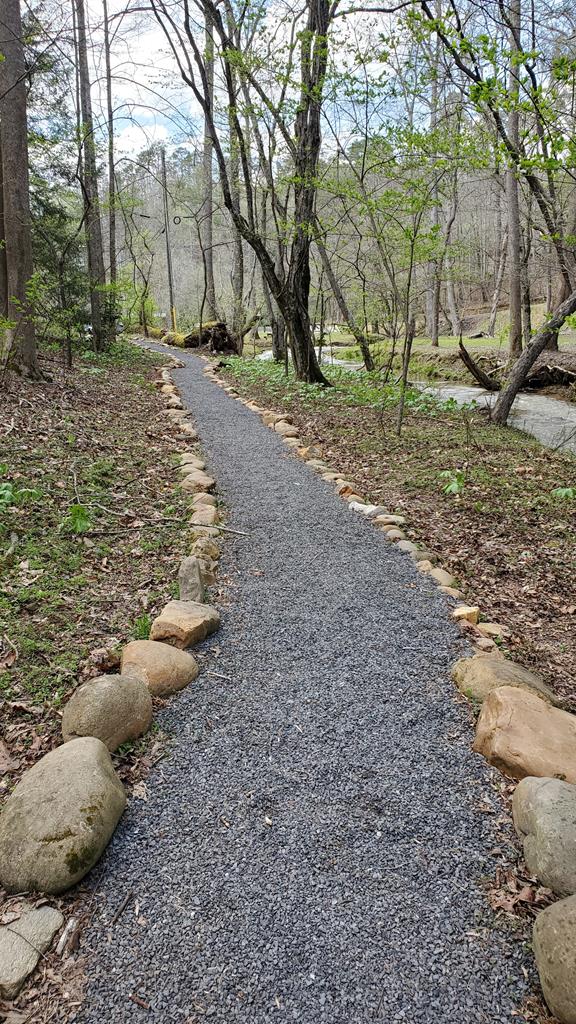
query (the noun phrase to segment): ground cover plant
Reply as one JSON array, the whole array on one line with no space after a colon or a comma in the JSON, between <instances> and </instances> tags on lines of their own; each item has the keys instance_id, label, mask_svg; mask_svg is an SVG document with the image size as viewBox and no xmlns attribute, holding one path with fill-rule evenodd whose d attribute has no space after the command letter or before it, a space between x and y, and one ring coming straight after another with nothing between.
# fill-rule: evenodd
<instances>
[{"instance_id":1,"label":"ground cover plant","mask_svg":"<svg viewBox=\"0 0 576 1024\"><path fill-rule=\"evenodd\" d=\"M160 414L164 403L150 383L154 365L161 358L119 343L106 355L85 354L72 371L63 370L56 355L47 353L41 363L51 380L34 385L7 374L0 418L2 449L0 472L0 552L2 579L0 602L0 699L2 703L3 739L0 748L1 791L8 792L22 771L59 740L60 709L77 682L116 666L116 649L129 639L146 637L154 613L174 592L177 565L184 548L186 518L185 501L174 486L174 430ZM128 776L135 767L136 752L124 751L124 767Z\"/></svg>"},{"instance_id":2,"label":"ground cover plant","mask_svg":"<svg viewBox=\"0 0 576 1024\"><path fill-rule=\"evenodd\" d=\"M570 454L551 451L516 430L496 428L473 406L459 410L453 402L439 403L411 388L407 393L405 420L400 439L396 433L398 387L392 384L379 388L376 376L337 369L327 370L334 387L325 389L298 382L281 368L264 362L229 360L223 372L242 393L270 408L291 413L302 437L321 448L324 459L356 484L365 499L384 505L391 511L406 514L409 536L437 554L471 601L480 605L485 617L509 625L512 634L506 645L514 659L541 672L559 693L574 702L576 695L574 665L576 658L576 512L573 486L576 475L576 460Z\"/></svg>"}]
</instances>

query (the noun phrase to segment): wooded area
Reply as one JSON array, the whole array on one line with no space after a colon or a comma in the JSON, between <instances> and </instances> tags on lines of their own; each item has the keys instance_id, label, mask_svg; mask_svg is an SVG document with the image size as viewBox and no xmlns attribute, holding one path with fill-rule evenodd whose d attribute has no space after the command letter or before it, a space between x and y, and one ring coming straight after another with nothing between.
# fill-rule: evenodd
<instances>
[{"instance_id":1,"label":"wooded area","mask_svg":"<svg viewBox=\"0 0 576 1024\"><path fill-rule=\"evenodd\" d=\"M205 322L225 322L231 347L240 353L249 330L269 339L275 360L291 359L298 379L328 385L316 353L329 325L337 325L358 345L367 371L375 368L374 342L384 339L402 354L413 334L437 348L441 334L462 337L477 330L507 349L493 419L505 423L514 397L542 350L558 348L558 333L576 311L574 132L576 57L573 44L576 12L563 2L406 2L347 6L343 0L254 4L149 0L133 9L122 3L44 0L21 9L18 0L5 0L1 18L0 121L2 155L2 359L38 376L35 338L59 342L69 364L75 348L107 349L120 326L141 330L201 330ZM157 79L139 58L139 39L152 49Z\"/></svg>"}]
</instances>

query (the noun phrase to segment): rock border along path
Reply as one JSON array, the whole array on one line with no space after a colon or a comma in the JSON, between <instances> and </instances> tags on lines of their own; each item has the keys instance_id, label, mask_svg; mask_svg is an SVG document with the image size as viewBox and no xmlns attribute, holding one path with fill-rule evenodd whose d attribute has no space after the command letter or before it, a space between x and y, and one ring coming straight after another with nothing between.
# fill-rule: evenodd
<instances>
[{"instance_id":1,"label":"rock border along path","mask_svg":"<svg viewBox=\"0 0 576 1024\"><path fill-rule=\"evenodd\" d=\"M493 875L502 841L493 824L500 808L490 785L496 774L469 749L472 733L466 706L455 697L448 670L463 644L434 583L360 516L351 515L330 484L289 454L282 438L202 375L203 362L182 352L185 367L173 374L185 403L192 409L207 465L230 512L229 526L249 535L227 541L220 574L229 578L230 605L222 610L222 631L197 649L212 658L211 670L171 700L161 723L174 733L174 749L149 780L147 803L133 800L106 855L95 920L89 933L88 986L81 1022L143 1020L168 1022L241 1021L247 1024L296 1020L303 1024L353 1024L380 1019L388 1024L494 1024L507 1021L525 993L526 954L514 933L495 929L480 882ZM134 896L112 928L116 908L130 892ZM492 805L496 815L481 813L479 803Z\"/></svg>"}]
</instances>

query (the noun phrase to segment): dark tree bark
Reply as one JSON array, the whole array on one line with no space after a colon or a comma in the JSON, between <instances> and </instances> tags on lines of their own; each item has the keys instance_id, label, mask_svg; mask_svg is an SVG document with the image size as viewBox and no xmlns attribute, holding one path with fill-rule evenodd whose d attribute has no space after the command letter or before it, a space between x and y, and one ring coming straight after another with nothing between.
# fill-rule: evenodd
<instances>
[{"instance_id":1,"label":"dark tree bark","mask_svg":"<svg viewBox=\"0 0 576 1024\"><path fill-rule=\"evenodd\" d=\"M6 249L6 241L4 217L3 183L1 141L1 128L0 130L0 318L7 318L8 314L8 289L7 272Z\"/></svg>"},{"instance_id":2,"label":"dark tree bark","mask_svg":"<svg viewBox=\"0 0 576 1024\"><path fill-rule=\"evenodd\" d=\"M371 371L376 368L370 350L367 336L358 326L346 301L344 294L331 265L329 258L322 240L317 236L315 242L322 261L322 265L340 312L351 333L360 348L366 370Z\"/></svg>"},{"instance_id":3,"label":"dark tree bark","mask_svg":"<svg viewBox=\"0 0 576 1024\"><path fill-rule=\"evenodd\" d=\"M108 144L108 187L109 267L110 283L114 290L117 283L116 217L115 151L114 142L114 119L109 24L107 0L103 0L104 32L104 46L106 89ZM111 309L109 339L111 342L115 336L117 298L113 289L110 304Z\"/></svg>"},{"instance_id":4,"label":"dark tree bark","mask_svg":"<svg viewBox=\"0 0 576 1024\"><path fill-rule=\"evenodd\" d=\"M510 358L516 358L522 350L522 298L521 275L521 253L522 241L520 224L519 191L517 169L513 163L506 171L506 191L508 218L508 261L509 283L509 314L510 318L509 337L509 350ZM508 78L508 87L511 104L508 116L508 135L513 146L517 151L520 145L518 104L519 100L518 69L512 64ZM520 0L511 0L508 11L511 53L516 53L519 48L521 25L521 11Z\"/></svg>"},{"instance_id":5,"label":"dark tree bark","mask_svg":"<svg viewBox=\"0 0 576 1024\"><path fill-rule=\"evenodd\" d=\"M213 252L214 189L213 174L213 146L208 119L205 117L202 160L202 174L203 200L200 212L200 236L203 253L205 276L205 302L208 320L218 320L216 299ZM206 99L212 114L214 103L214 44L211 17L206 11L205 18L205 58L207 91Z\"/></svg>"},{"instance_id":6,"label":"dark tree bark","mask_svg":"<svg viewBox=\"0 0 576 1024\"><path fill-rule=\"evenodd\" d=\"M505 425L515 398L524 383L529 372L539 356L548 346L551 337L557 334L568 316L572 315L576 310L576 291L573 291L568 297L557 309L551 318L535 335L529 347L525 349L512 368L506 386L501 392L493 409L492 421L500 425Z\"/></svg>"},{"instance_id":7,"label":"dark tree bark","mask_svg":"<svg viewBox=\"0 0 576 1024\"><path fill-rule=\"evenodd\" d=\"M77 56L82 122L82 145L83 159L82 188L84 203L88 264L93 342L96 352L104 349L106 340L103 319L103 311L102 290L106 282L104 264L102 234L98 188L96 156L87 45L86 20L84 0L74 0L75 6L77 33Z\"/></svg>"},{"instance_id":8,"label":"dark tree bark","mask_svg":"<svg viewBox=\"0 0 576 1024\"><path fill-rule=\"evenodd\" d=\"M0 266L0 299L7 309L8 318L16 324L13 334L14 346L10 357L22 372L34 378L39 377L33 312L27 292L33 274L29 178L26 80L22 25L19 0L2 0L0 11L0 52L4 58L0 63L0 148L2 163L2 183L5 250L3 262Z\"/></svg>"}]
</instances>

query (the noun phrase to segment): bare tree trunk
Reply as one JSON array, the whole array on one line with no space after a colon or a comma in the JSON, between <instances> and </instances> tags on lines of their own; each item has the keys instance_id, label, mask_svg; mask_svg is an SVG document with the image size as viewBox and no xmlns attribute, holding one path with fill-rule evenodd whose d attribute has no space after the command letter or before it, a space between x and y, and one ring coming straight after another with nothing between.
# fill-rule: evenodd
<instances>
[{"instance_id":1,"label":"bare tree trunk","mask_svg":"<svg viewBox=\"0 0 576 1024\"><path fill-rule=\"evenodd\" d=\"M522 310L522 326L524 347L530 345L532 334L531 299L531 291L529 270L531 250L531 227L529 218L526 231L522 238L521 261L521 288Z\"/></svg>"},{"instance_id":2,"label":"bare tree trunk","mask_svg":"<svg viewBox=\"0 0 576 1024\"><path fill-rule=\"evenodd\" d=\"M565 320L576 311L576 291L573 291L557 309L551 318L537 333L533 338L529 347L524 350L512 368L506 387L502 390L494 407L492 415L492 421L500 425L505 425L515 398L524 383L529 372L539 356L549 345L550 338L557 335Z\"/></svg>"},{"instance_id":3,"label":"bare tree trunk","mask_svg":"<svg viewBox=\"0 0 576 1024\"><path fill-rule=\"evenodd\" d=\"M522 350L521 248L521 239L518 180L516 167L511 165L506 172L506 188L508 219L508 260L509 282L509 314L510 318L509 337L509 350L510 358L515 358ZM519 114L518 107L519 101L518 68L512 64L509 73L508 93L511 106L508 117L508 134L515 149L519 150ZM511 0L508 11L510 47L513 54L517 52L521 28L521 0Z\"/></svg>"},{"instance_id":4,"label":"bare tree trunk","mask_svg":"<svg viewBox=\"0 0 576 1024\"><path fill-rule=\"evenodd\" d=\"M203 193L203 200L200 212L200 220L201 242L205 265L205 275L207 318L212 321L218 320L214 274L213 243L214 184L213 179L213 145L207 117L205 117L202 161ZM205 15L205 62L207 89L206 96L211 112L214 106L214 44L211 18L206 10Z\"/></svg>"},{"instance_id":5,"label":"bare tree trunk","mask_svg":"<svg viewBox=\"0 0 576 1024\"><path fill-rule=\"evenodd\" d=\"M104 46L107 114L108 150L108 170L109 264L110 284L112 288L110 305L109 342L113 340L115 336L117 301L115 290L117 282L116 220L115 152L114 145L114 118L112 85L109 24L108 13L108 0L103 0L104 34Z\"/></svg>"},{"instance_id":6,"label":"bare tree trunk","mask_svg":"<svg viewBox=\"0 0 576 1024\"><path fill-rule=\"evenodd\" d=\"M3 181L2 166L1 133L0 129L0 318L7 318L8 314L8 286L7 273L6 250L6 239L4 217Z\"/></svg>"},{"instance_id":7,"label":"bare tree trunk","mask_svg":"<svg viewBox=\"0 0 576 1024\"><path fill-rule=\"evenodd\" d=\"M508 244L508 231L506 227L503 234L500 251L497 275L492 300L491 309L487 333L490 337L494 337L498 310L503 283L507 260Z\"/></svg>"},{"instance_id":8,"label":"bare tree trunk","mask_svg":"<svg viewBox=\"0 0 576 1024\"><path fill-rule=\"evenodd\" d=\"M454 336L459 337L462 330L462 325L457 302L454 280L451 274L450 267L446 283L446 295L448 307L448 313L451 325L452 333Z\"/></svg>"},{"instance_id":9,"label":"bare tree trunk","mask_svg":"<svg viewBox=\"0 0 576 1024\"><path fill-rule=\"evenodd\" d=\"M360 330L348 306L342 290L334 272L322 240L317 236L315 242L322 261L322 265L340 312L350 331L360 348L366 370L371 372L375 368L366 333Z\"/></svg>"},{"instance_id":10,"label":"bare tree trunk","mask_svg":"<svg viewBox=\"0 0 576 1024\"><path fill-rule=\"evenodd\" d=\"M102 232L100 217L95 142L88 59L85 9L84 0L74 0L77 26L77 54L82 120L83 174L82 182L85 214L85 225L90 285L91 316L95 351L102 351L105 345L105 334L103 324L103 313L102 290L106 282L104 266Z\"/></svg>"},{"instance_id":11,"label":"bare tree trunk","mask_svg":"<svg viewBox=\"0 0 576 1024\"><path fill-rule=\"evenodd\" d=\"M27 291L33 274L29 179L26 83L23 37L19 0L2 0L0 15L0 52L3 56L0 66L0 147L2 162L2 178L4 234L6 244L4 264L5 270L0 292L6 292L2 302L7 303L8 318L15 322L13 358L16 366L26 375L36 378L40 376L37 359L35 330L31 305Z\"/></svg>"},{"instance_id":12,"label":"bare tree trunk","mask_svg":"<svg viewBox=\"0 0 576 1024\"><path fill-rule=\"evenodd\" d=\"M427 277L426 288L426 328L432 347L438 347L439 343L440 272L440 260L433 259L428 262L426 270ZM433 74L431 86L430 111L430 128L433 133L436 129L438 121L439 81L441 46L440 40L437 36L435 42L433 64ZM435 181L431 194L431 198L433 202L432 221L432 227L435 231L437 240L440 220L439 197L438 185ZM441 0L436 0L436 17L441 18Z\"/></svg>"}]
</instances>

